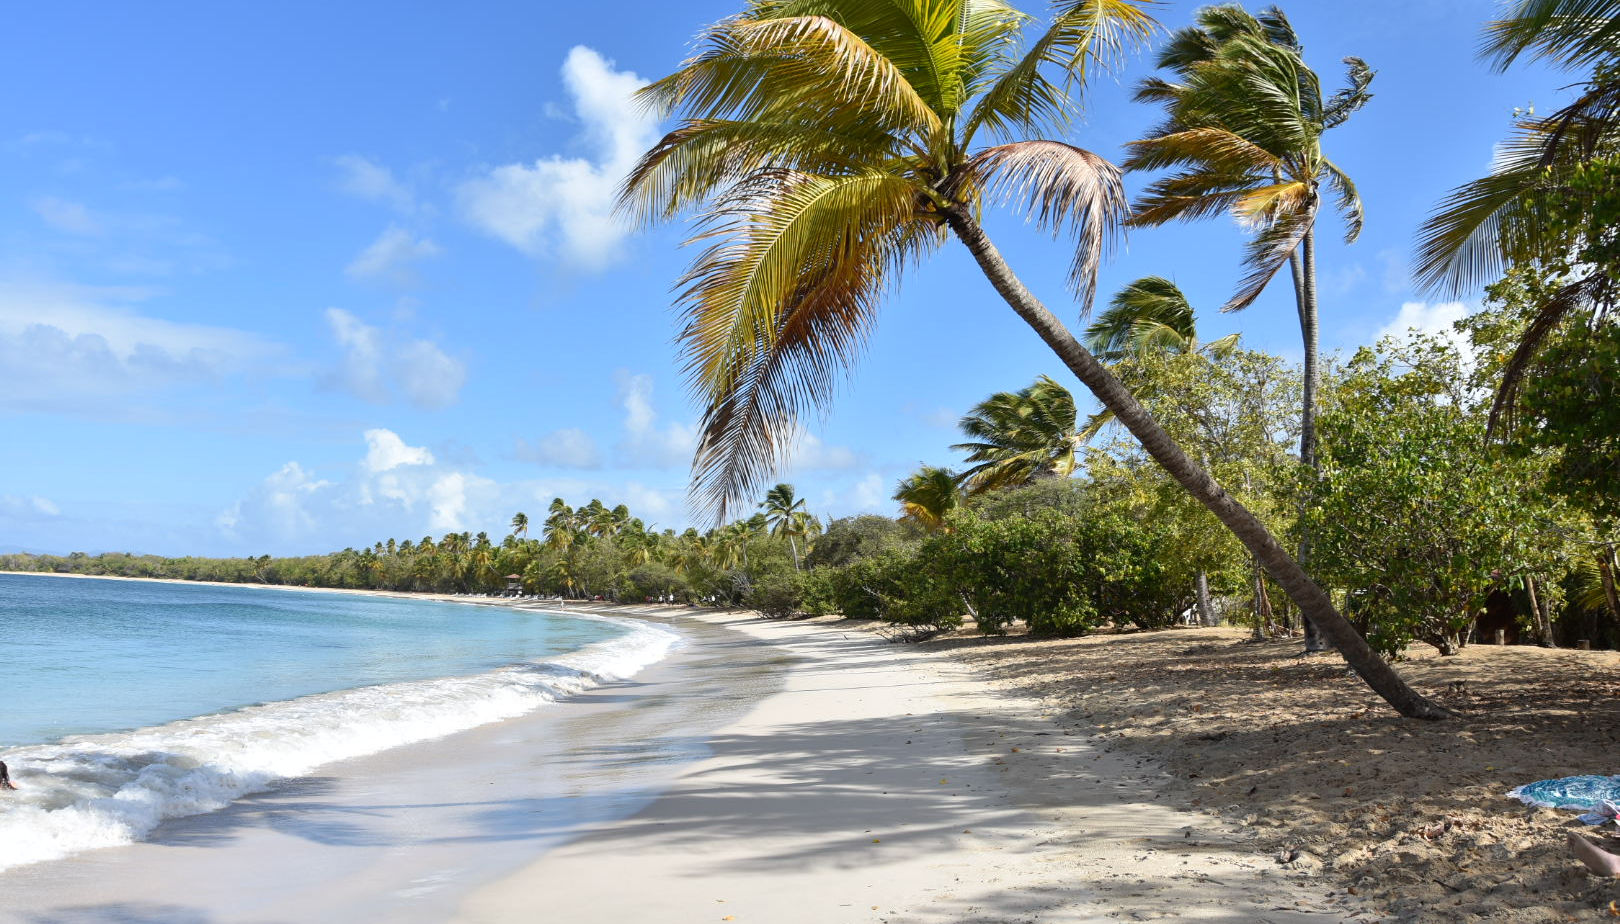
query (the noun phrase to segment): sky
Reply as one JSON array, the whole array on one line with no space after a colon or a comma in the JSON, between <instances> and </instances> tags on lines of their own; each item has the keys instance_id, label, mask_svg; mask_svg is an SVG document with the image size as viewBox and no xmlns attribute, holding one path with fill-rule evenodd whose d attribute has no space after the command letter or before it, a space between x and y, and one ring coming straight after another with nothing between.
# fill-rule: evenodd
<instances>
[{"instance_id":1,"label":"sky","mask_svg":"<svg viewBox=\"0 0 1620 924\"><path fill-rule=\"evenodd\" d=\"M124 551L170 555L308 554L460 530L503 536L515 511L540 518L551 498L625 504L656 529L708 525L687 506L687 477L697 418L673 343L672 287L689 259L682 224L634 232L612 216L612 193L628 166L667 129L628 100L636 88L675 69L704 25L737 11L741 0L624 0L613 8L546 2L63 3L17 7L0 79L13 89L0 114L0 552ZM1410 325L1436 329L1477 306L1476 299L1441 303L1414 290L1408 271L1416 228L1447 189L1485 173L1516 107L1553 108L1574 77L1525 66L1497 75L1474 56L1481 25L1497 8L1490 0L1298 0L1284 5L1328 87L1339 85L1344 55L1361 55L1378 71L1369 106L1325 137L1325 151L1357 181L1368 212L1365 233L1348 247L1326 217L1319 252L1323 350L1344 352ZM955 463L956 419L984 397L1049 374L1080 388L1002 302L955 243L907 276L886 302L878 329L825 419L809 421L782 476L822 516L894 512L893 485L920 463ZM1101 275L1103 297L1143 274L1171 276L1193 300L1205 340L1240 330L1247 345L1298 359L1300 338L1289 286L1275 285L1245 313L1218 313L1238 279L1242 230L1226 218L1134 233ZM1157 121L1157 110L1130 101L1130 86L1153 70L1144 55L1087 91L1085 120L1062 139L1113 159ZM1070 250L1002 208L985 221L1016 272L1067 322L1081 327L1081 310L1063 286ZM1157 7L1166 27L1185 25L1199 4L1172 0Z\"/></svg>"}]
</instances>

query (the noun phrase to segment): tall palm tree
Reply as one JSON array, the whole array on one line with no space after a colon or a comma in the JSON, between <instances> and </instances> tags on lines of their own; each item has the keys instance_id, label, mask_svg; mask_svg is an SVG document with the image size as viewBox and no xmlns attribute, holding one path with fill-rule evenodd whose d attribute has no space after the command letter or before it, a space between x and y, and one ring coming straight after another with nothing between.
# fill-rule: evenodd
<instances>
[{"instance_id":1,"label":"tall palm tree","mask_svg":"<svg viewBox=\"0 0 1620 924\"><path fill-rule=\"evenodd\" d=\"M527 536L529 521L528 516L522 512L518 512L512 517L511 526L513 535L523 538Z\"/></svg>"},{"instance_id":2,"label":"tall palm tree","mask_svg":"<svg viewBox=\"0 0 1620 924\"><path fill-rule=\"evenodd\" d=\"M1448 714L1413 691L1366 644L1274 537L1181 451L1155 421L1014 274L979 222L987 199L1021 199L1041 225L1078 241L1069 279L1083 306L1090 303L1105 245L1125 221L1127 206L1118 169L1099 156L1059 140L1012 140L1065 129L1074 110L1072 90L1125 49L1145 41L1155 28L1142 0L1062 0L1048 29L1025 46L1021 37L1031 18L1001 0L753 0L743 12L708 28L701 50L673 74L642 90L642 100L682 121L644 156L627 178L621 201L626 213L643 222L666 221L690 210L699 212L695 242L706 244L681 284L686 322L679 339L694 390L706 403L694 466L694 501L720 517L768 479L805 411L829 404L841 369L852 363L876 318L881 293L905 270L953 236L962 242L1003 299L1172 474L1243 541L1306 612L1320 623L1357 671L1402 714L1435 718ZM981 135L998 136L1004 143L980 146Z\"/></svg>"},{"instance_id":3,"label":"tall palm tree","mask_svg":"<svg viewBox=\"0 0 1620 924\"><path fill-rule=\"evenodd\" d=\"M1416 275L1424 288L1458 296L1499 277L1510 264L1567 259L1565 236L1548 232L1543 193L1565 187L1572 173L1591 160L1620 154L1620 0L1513 0L1504 17L1488 24L1483 52L1501 72L1521 58L1538 59L1585 75L1577 100L1544 117L1529 116L1518 122L1514 136L1501 147L1491 175L1453 189L1421 228ZM1614 312L1620 293L1604 268L1587 266L1561 282L1530 321L1506 365L1489 421L1493 432L1500 426L1540 348L1569 319L1584 311L1599 318Z\"/></svg>"},{"instance_id":4,"label":"tall palm tree","mask_svg":"<svg viewBox=\"0 0 1620 924\"><path fill-rule=\"evenodd\" d=\"M1347 225L1346 242L1354 241L1362 226L1362 205L1352 180L1322 151L1321 136L1367 103L1373 71L1359 58L1347 58L1349 84L1326 100L1318 76L1304 62L1299 39L1281 10L1272 6L1256 17L1235 4L1206 7L1197 13L1197 24L1176 32L1159 55L1157 65L1173 72L1177 80L1149 79L1139 87L1137 99L1165 105L1168 119L1148 137L1131 143L1126 169L1178 171L1151 184L1138 200L1132 225L1149 226L1231 213L1254 230L1245 253L1246 275L1224 310L1239 310L1251 304L1285 263L1291 267L1305 353L1300 458L1306 466L1316 467L1315 422L1319 373L1315 227L1325 187L1334 192Z\"/></svg>"},{"instance_id":5,"label":"tall palm tree","mask_svg":"<svg viewBox=\"0 0 1620 924\"><path fill-rule=\"evenodd\" d=\"M1078 465L1078 448L1083 440L1076 431L1077 414L1073 394L1049 377L1041 376L1030 386L1017 392L996 393L962 416L958 426L970 440L951 448L967 453L966 461L973 464L961 476L968 493L973 496L1001 488L1024 485L1048 478L1069 477Z\"/></svg>"},{"instance_id":6,"label":"tall palm tree","mask_svg":"<svg viewBox=\"0 0 1620 924\"><path fill-rule=\"evenodd\" d=\"M806 500L796 497L793 484L780 483L769 489L759 507L763 511L771 535L789 539L796 571L800 569L800 558L797 539L808 536L819 527L819 522L808 512Z\"/></svg>"},{"instance_id":7,"label":"tall palm tree","mask_svg":"<svg viewBox=\"0 0 1620 924\"><path fill-rule=\"evenodd\" d=\"M918 470L904 479L897 485L893 498L901 503L902 519L919 525L930 532L950 529L946 524L949 514L963 505L959 476L947 468L923 465Z\"/></svg>"}]
</instances>

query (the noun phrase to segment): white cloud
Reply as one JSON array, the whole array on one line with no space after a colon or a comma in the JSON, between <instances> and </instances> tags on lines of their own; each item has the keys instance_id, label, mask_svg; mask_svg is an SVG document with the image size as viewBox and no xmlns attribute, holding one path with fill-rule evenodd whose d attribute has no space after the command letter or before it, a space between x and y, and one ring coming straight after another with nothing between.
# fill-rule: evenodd
<instances>
[{"instance_id":1,"label":"white cloud","mask_svg":"<svg viewBox=\"0 0 1620 924\"><path fill-rule=\"evenodd\" d=\"M847 447L829 445L800 427L790 439L790 449L782 466L783 471L798 471L854 468L859 462L856 453Z\"/></svg>"},{"instance_id":2,"label":"white cloud","mask_svg":"<svg viewBox=\"0 0 1620 924\"><path fill-rule=\"evenodd\" d=\"M90 236L101 235L105 230L105 223L91 212L85 205L49 196L36 197L31 203L31 207L47 225L57 230L74 234Z\"/></svg>"},{"instance_id":3,"label":"white cloud","mask_svg":"<svg viewBox=\"0 0 1620 924\"><path fill-rule=\"evenodd\" d=\"M474 226L532 256L555 253L588 269L599 269L614 261L629 228L612 214L617 188L638 157L658 139L657 118L633 102L632 95L646 83L632 72L614 70L613 63L586 46L574 46L561 69L590 157L567 158L555 155L526 164L517 163L498 166L461 185L457 192L463 216Z\"/></svg>"},{"instance_id":4,"label":"white cloud","mask_svg":"<svg viewBox=\"0 0 1620 924\"><path fill-rule=\"evenodd\" d=\"M396 179L389 168L355 153L334 158L334 163L343 171L337 187L343 192L365 200L384 203L401 212L408 213L415 209L415 196L410 188Z\"/></svg>"},{"instance_id":5,"label":"white cloud","mask_svg":"<svg viewBox=\"0 0 1620 924\"><path fill-rule=\"evenodd\" d=\"M105 412L127 405L133 396L172 386L217 381L227 376L274 369L284 352L283 346L241 330L174 322L142 314L131 306L150 296L143 290L0 281L0 382L0 406Z\"/></svg>"},{"instance_id":6,"label":"white cloud","mask_svg":"<svg viewBox=\"0 0 1620 924\"><path fill-rule=\"evenodd\" d=\"M435 460L431 452L424 447L410 447L393 431L380 428L365 430L364 437L369 448L362 464L365 471L373 473L381 473L406 465L433 465Z\"/></svg>"},{"instance_id":7,"label":"white cloud","mask_svg":"<svg viewBox=\"0 0 1620 924\"><path fill-rule=\"evenodd\" d=\"M583 430L578 428L565 428L551 432L533 443L520 438L517 442L515 454L518 459L539 464L571 468L597 468L602 461L595 440Z\"/></svg>"},{"instance_id":8,"label":"white cloud","mask_svg":"<svg viewBox=\"0 0 1620 924\"><path fill-rule=\"evenodd\" d=\"M872 472L856 484L852 492L851 501L857 509L865 511L878 510L892 505L892 497L887 484L878 473Z\"/></svg>"},{"instance_id":9,"label":"white cloud","mask_svg":"<svg viewBox=\"0 0 1620 924\"><path fill-rule=\"evenodd\" d=\"M47 498L39 496L0 495L0 516L19 519L60 516L61 511L56 504Z\"/></svg>"},{"instance_id":10,"label":"white cloud","mask_svg":"<svg viewBox=\"0 0 1620 924\"><path fill-rule=\"evenodd\" d=\"M376 279L402 286L414 285L417 280L411 264L441 255L442 249L429 238L416 239L408 230L391 224L346 267L345 273L354 279Z\"/></svg>"},{"instance_id":11,"label":"white cloud","mask_svg":"<svg viewBox=\"0 0 1620 924\"><path fill-rule=\"evenodd\" d=\"M620 402L625 412L625 437L619 447L621 465L638 468L664 467L689 464L697 442L697 435L694 427L676 422L661 427L651 401L653 382L650 375L630 373L623 369L616 371Z\"/></svg>"},{"instance_id":12,"label":"white cloud","mask_svg":"<svg viewBox=\"0 0 1620 924\"><path fill-rule=\"evenodd\" d=\"M467 498L468 478L460 472L452 472L437 479L432 483L427 492L431 513L429 524L433 530L458 531L464 529L467 521Z\"/></svg>"},{"instance_id":13,"label":"white cloud","mask_svg":"<svg viewBox=\"0 0 1620 924\"><path fill-rule=\"evenodd\" d=\"M386 536L415 537L424 531L457 531L481 525L495 530L510 517L508 491L491 480L437 460L427 448L411 446L393 430L374 428L362 433L366 449L344 479L320 479L296 461L287 463L216 517L215 524L224 535L246 546L301 552L329 551L331 546L366 545Z\"/></svg>"},{"instance_id":14,"label":"white cloud","mask_svg":"<svg viewBox=\"0 0 1620 924\"><path fill-rule=\"evenodd\" d=\"M1464 357L1469 356L1471 347L1467 337L1453 326L1469 314L1469 307L1463 302L1446 302L1432 305L1424 302L1405 302L1401 307L1396 317L1377 332L1375 342L1387 337L1404 338L1414 331L1423 334L1440 336L1450 341Z\"/></svg>"},{"instance_id":15,"label":"white cloud","mask_svg":"<svg viewBox=\"0 0 1620 924\"><path fill-rule=\"evenodd\" d=\"M388 403L399 397L418 407L429 409L445 408L455 402L466 379L465 365L444 353L436 344L426 340L407 341L387 336L379 328L366 324L347 311L330 307L326 312L326 319L343 354L336 378L343 388L356 396L373 403Z\"/></svg>"}]
</instances>

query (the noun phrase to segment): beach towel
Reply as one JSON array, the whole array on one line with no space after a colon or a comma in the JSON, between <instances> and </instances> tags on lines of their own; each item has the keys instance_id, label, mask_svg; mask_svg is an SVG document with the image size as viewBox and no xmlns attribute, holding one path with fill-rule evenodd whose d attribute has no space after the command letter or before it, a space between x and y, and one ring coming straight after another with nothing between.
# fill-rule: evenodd
<instances>
[{"instance_id":1,"label":"beach towel","mask_svg":"<svg viewBox=\"0 0 1620 924\"><path fill-rule=\"evenodd\" d=\"M1583 775L1556 779L1537 781L1514 788L1507 794L1529 805L1546 808L1564 808L1582 811L1579 820L1590 825L1598 825L1620 817L1620 776Z\"/></svg>"}]
</instances>

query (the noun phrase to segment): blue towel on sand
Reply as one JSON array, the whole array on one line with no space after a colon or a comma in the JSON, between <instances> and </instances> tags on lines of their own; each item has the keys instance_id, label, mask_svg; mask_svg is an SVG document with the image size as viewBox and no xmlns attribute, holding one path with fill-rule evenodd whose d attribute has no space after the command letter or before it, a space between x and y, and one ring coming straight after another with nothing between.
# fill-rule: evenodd
<instances>
[{"instance_id":1,"label":"blue towel on sand","mask_svg":"<svg viewBox=\"0 0 1620 924\"><path fill-rule=\"evenodd\" d=\"M1557 779L1537 781L1514 788L1508 795L1530 805L1546 808L1563 808L1579 810L1585 813L1578 819L1590 825L1601 824L1620 815L1620 776L1583 775Z\"/></svg>"}]
</instances>

